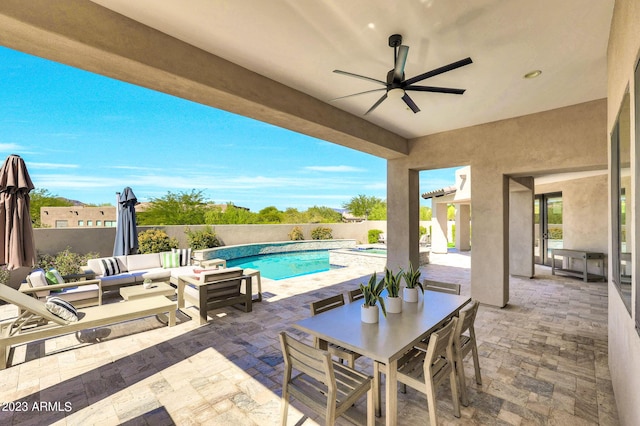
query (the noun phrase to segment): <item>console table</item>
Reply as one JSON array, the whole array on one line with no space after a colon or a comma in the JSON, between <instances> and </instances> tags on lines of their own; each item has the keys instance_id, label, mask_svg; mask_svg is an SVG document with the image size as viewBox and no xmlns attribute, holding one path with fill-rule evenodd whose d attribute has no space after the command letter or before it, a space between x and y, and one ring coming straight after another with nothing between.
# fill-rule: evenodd
<instances>
[{"instance_id":1,"label":"console table","mask_svg":"<svg viewBox=\"0 0 640 426\"><path fill-rule=\"evenodd\" d=\"M552 274L556 276L556 273L582 278L586 282L590 280L606 280L604 269L604 253L569 249L552 249ZM594 260L599 262L600 274L588 273L588 262ZM578 270L573 268L573 259L581 259L583 264L583 270ZM555 260L556 256L563 257L562 267L555 267Z\"/></svg>"}]
</instances>

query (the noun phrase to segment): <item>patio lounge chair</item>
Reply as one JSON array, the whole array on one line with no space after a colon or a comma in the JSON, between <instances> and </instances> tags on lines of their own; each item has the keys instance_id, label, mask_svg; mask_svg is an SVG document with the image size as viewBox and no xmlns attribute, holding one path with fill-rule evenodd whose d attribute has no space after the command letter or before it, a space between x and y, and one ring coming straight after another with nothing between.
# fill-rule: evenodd
<instances>
[{"instance_id":1,"label":"patio lounge chair","mask_svg":"<svg viewBox=\"0 0 640 426\"><path fill-rule=\"evenodd\" d=\"M199 314L199 324L203 325L208 323L207 312L218 308L241 305L244 312L252 312L252 277L244 274L243 268L232 267L224 269L205 271L196 276L180 276L178 282L178 309L185 308L185 300L198 308ZM244 281L245 293L242 292L242 285ZM189 312L185 310L186 314L193 317Z\"/></svg>"},{"instance_id":2,"label":"patio lounge chair","mask_svg":"<svg viewBox=\"0 0 640 426\"><path fill-rule=\"evenodd\" d=\"M168 326L175 326L177 304L163 296L158 296L86 308L78 310L78 321L72 322L67 321L51 313L46 307L44 303L5 285L0 285L0 299L17 306L21 312L17 318L0 322L0 369L6 368L11 346L20 344L63 335L90 328L99 327L154 315L169 313Z\"/></svg>"}]
</instances>

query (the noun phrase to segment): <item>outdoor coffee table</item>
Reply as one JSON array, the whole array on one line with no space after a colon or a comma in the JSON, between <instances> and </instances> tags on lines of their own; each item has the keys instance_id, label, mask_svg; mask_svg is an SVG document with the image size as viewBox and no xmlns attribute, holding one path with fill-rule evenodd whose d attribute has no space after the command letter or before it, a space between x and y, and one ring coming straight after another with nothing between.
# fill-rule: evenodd
<instances>
[{"instance_id":1,"label":"outdoor coffee table","mask_svg":"<svg viewBox=\"0 0 640 426\"><path fill-rule=\"evenodd\" d=\"M166 296L171 296L175 294L175 288L165 282L154 282L150 288L145 289L143 285L128 286L120 288L120 294L123 299L130 300L159 295Z\"/></svg>"},{"instance_id":2,"label":"outdoor coffee table","mask_svg":"<svg viewBox=\"0 0 640 426\"><path fill-rule=\"evenodd\" d=\"M154 282L151 287L145 289L143 285L138 285L123 287L119 290L122 298L126 300L133 300L147 297L160 295L163 296L171 296L175 294L175 288L165 282ZM166 324L168 319L163 313L155 316L161 323Z\"/></svg>"}]
</instances>

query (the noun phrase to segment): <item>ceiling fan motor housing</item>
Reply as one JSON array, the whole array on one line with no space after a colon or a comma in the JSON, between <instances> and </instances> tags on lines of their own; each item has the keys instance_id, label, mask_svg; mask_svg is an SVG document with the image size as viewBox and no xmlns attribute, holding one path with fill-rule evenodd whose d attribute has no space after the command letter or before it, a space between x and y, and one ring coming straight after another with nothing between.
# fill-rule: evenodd
<instances>
[{"instance_id":1,"label":"ceiling fan motor housing","mask_svg":"<svg viewBox=\"0 0 640 426\"><path fill-rule=\"evenodd\" d=\"M401 45L402 41L402 36L399 34L394 34L389 37L389 46L392 47L396 47Z\"/></svg>"}]
</instances>

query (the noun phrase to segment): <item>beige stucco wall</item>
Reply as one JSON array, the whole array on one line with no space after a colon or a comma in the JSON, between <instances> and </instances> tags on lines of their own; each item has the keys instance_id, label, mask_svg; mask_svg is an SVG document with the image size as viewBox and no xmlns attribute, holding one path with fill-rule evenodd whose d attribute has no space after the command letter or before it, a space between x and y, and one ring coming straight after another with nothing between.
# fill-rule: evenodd
<instances>
[{"instance_id":1,"label":"beige stucco wall","mask_svg":"<svg viewBox=\"0 0 640 426\"><path fill-rule=\"evenodd\" d=\"M508 212L509 176L531 176L568 171L607 169L606 100L597 100L563 108L428 136L410 141L410 157L388 160L388 182L406 182L409 171L434 169L470 165L473 178L471 183L472 205L472 280L471 295L482 302L502 307L509 301L508 292ZM418 225L406 220L405 211L410 208L410 201L418 197L418 193L388 189L388 205L395 209L389 220L390 231L410 235L414 233L410 228ZM403 241L388 241L390 249L389 262L393 265L403 263L403 259L410 258L417 249ZM397 216L405 220L392 220Z\"/></svg>"},{"instance_id":2,"label":"beige stucco wall","mask_svg":"<svg viewBox=\"0 0 640 426\"><path fill-rule=\"evenodd\" d=\"M265 242L286 241L290 239L288 235L295 225L302 228L305 239L311 239L311 231L318 226L332 228L332 234L335 239L352 239L359 243L366 244L369 229L379 229L386 233L387 227L386 221L365 221L357 223L314 224L234 225L211 225L224 245L232 245ZM54 254L68 247L74 252L83 253L96 252L103 256L112 255L115 237L115 228L63 228L59 229L45 228L39 228L34 230L37 251L41 253ZM187 247L187 241L185 233L186 226L180 225L172 226L144 226L138 227L138 232L142 232L147 229L164 229L169 236L177 239L181 247ZM204 225L188 226L192 230L203 229Z\"/></svg>"},{"instance_id":3,"label":"beige stucco wall","mask_svg":"<svg viewBox=\"0 0 640 426\"><path fill-rule=\"evenodd\" d=\"M612 281L612 271L609 275L609 325L609 367L621 424L632 425L640 423L640 347L640 338L635 329L634 320L625 307ZM640 3L636 0L617 0L615 4L608 49L608 133L613 128L626 88L632 95L636 89L634 85L634 72L640 47ZM637 199L638 188L637 173L638 154L635 148L638 143L637 126L638 120L631 120L631 138L632 142L631 169L635 187L633 200ZM638 278L638 247L634 240L632 250L634 254L633 267L634 286L632 300L636 300ZM633 225L633 235L636 235L638 221L637 208L634 203L632 210L635 214ZM640 113L631 95L631 117L637 117ZM612 250L611 235L609 241L609 250Z\"/></svg>"},{"instance_id":4,"label":"beige stucco wall","mask_svg":"<svg viewBox=\"0 0 640 426\"><path fill-rule=\"evenodd\" d=\"M607 174L594 176L535 186L535 193L540 194L558 192L562 192L563 210L563 244L564 248L608 253L608 208L607 197L609 185ZM589 263L589 272L600 273L598 266L593 262ZM608 256L604 263L608 267ZM579 268L577 259L575 265Z\"/></svg>"}]
</instances>

